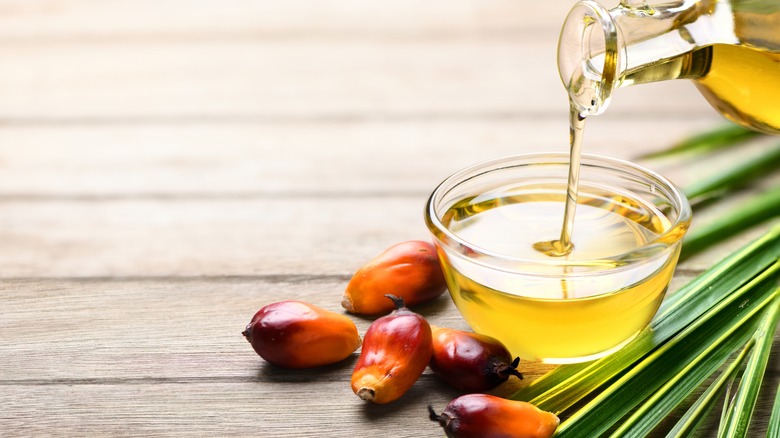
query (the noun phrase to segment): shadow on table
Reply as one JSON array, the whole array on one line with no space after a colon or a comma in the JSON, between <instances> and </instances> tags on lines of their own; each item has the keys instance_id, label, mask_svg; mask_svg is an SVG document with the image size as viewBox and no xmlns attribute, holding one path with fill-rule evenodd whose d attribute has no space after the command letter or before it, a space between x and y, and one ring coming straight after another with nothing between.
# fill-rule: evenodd
<instances>
[{"instance_id":1,"label":"shadow on table","mask_svg":"<svg viewBox=\"0 0 780 438\"><path fill-rule=\"evenodd\" d=\"M301 369L288 369L276 366L264 361L259 364L259 368L257 372L257 381L262 382L283 383L288 382L292 383L305 382L316 382L339 381L343 380L345 374L349 375L354 368L359 356L359 352L355 352L346 359L338 363L315 368Z\"/></svg>"}]
</instances>

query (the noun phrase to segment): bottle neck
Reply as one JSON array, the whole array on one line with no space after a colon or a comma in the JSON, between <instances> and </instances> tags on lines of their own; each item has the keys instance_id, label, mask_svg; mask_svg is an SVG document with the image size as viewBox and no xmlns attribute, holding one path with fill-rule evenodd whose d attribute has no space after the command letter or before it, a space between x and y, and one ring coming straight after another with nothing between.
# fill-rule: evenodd
<instances>
[{"instance_id":1,"label":"bottle neck","mask_svg":"<svg viewBox=\"0 0 780 438\"><path fill-rule=\"evenodd\" d=\"M623 48L619 43L617 24L605 7L591 0L582 0L573 7L565 19L558 45L558 68L561 79L568 92L573 109L578 110L581 116L599 114L605 109L618 80L619 65L624 57Z\"/></svg>"},{"instance_id":2,"label":"bottle neck","mask_svg":"<svg viewBox=\"0 0 780 438\"><path fill-rule=\"evenodd\" d=\"M655 6L648 5L644 0L623 0L619 6L610 11L592 0L582 0L574 6L564 22L558 48L558 62L559 72L573 104L583 116L601 114L607 107L614 89L637 84L684 78L696 78L706 73L708 50L697 51L701 48L719 42L733 43L733 22L729 3L719 0L686 0Z\"/></svg>"}]
</instances>

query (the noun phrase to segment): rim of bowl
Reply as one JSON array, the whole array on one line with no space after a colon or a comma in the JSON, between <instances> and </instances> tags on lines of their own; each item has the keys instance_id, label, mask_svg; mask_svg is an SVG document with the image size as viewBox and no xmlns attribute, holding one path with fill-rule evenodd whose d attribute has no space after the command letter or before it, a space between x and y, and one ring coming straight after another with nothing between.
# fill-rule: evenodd
<instances>
[{"instance_id":1,"label":"rim of bowl","mask_svg":"<svg viewBox=\"0 0 780 438\"><path fill-rule=\"evenodd\" d=\"M690 222L692 214L688 199L676 185L660 174L644 166L628 160L599 154L582 154L580 164L592 166L615 164L630 168L634 172L627 173L621 169L621 173L637 176L663 187L669 198L679 210L677 217L665 231L643 245L631 251L595 259L577 260L550 257L549 260L530 259L512 256L480 247L464 240L443 225L434 207L437 197L441 197L465 181L477 178L487 173L518 166L523 164L543 163L569 165L569 152L546 152L510 155L487 160L470 165L455 172L441 181L431 193L426 203L425 212L426 224L434 237L450 249L455 246L440 238L439 233L443 234L450 241L456 243L458 247L466 248L476 253L509 263L551 266L592 266L593 261L602 261L616 269L640 260L647 260L652 256L667 249L681 240ZM480 264L494 265L473 260ZM679 233L677 237L672 239L674 233Z\"/></svg>"}]
</instances>

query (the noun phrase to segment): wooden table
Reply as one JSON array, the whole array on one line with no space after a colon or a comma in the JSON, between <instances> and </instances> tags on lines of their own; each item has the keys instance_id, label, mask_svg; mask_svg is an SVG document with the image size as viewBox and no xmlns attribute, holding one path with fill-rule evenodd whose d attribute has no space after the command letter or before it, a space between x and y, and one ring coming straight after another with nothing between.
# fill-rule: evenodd
<instances>
[{"instance_id":1,"label":"wooden table","mask_svg":"<svg viewBox=\"0 0 780 438\"><path fill-rule=\"evenodd\" d=\"M427 195L440 180L461 167L493 157L531 151L567 150L567 103L554 63L558 29L572 2L537 2L502 0L413 1L317 0L280 1L130 0L0 1L0 425L2 436L180 436L409 437L442 436L441 430L427 419L426 403L441 409L456 395L427 371L411 391L396 403L379 407L361 402L348 388L355 357L320 370L288 371L264 364L240 334L252 315L263 305L285 299L302 299L338 312L344 286L357 268L396 241L429 238L421 216ZM630 158L722 123L688 82L646 85L618 91L608 112L589 122L584 150ZM672 291L769 227L767 223L738 235L679 266ZM420 310L432 323L466 329L449 298L445 296ZM719 165L661 163L658 169L682 184ZM758 409L764 423L780 378L780 365L773 359ZM505 395L549 370L550 366L524 363L525 383L514 380L493 392ZM699 222L735 206L749 191L696 215ZM353 318L363 334L372 320Z\"/></svg>"}]
</instances>

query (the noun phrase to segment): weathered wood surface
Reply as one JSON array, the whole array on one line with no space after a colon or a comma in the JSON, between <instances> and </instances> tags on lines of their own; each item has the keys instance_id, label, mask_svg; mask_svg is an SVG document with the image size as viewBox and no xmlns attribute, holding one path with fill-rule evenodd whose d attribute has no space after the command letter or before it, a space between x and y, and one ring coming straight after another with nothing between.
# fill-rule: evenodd
<instances>
[{"instance_id":1,"label":"weathered wood surface","mask_svg":"<svg viewBox=\"0 0 780 438\"><path fill-rule=\"evenodd\" d=\"M388 246L401 240L427 238L421 214L428 193L446 175L476 161L519 152L566 150L566 101L554 67L558 27L570 5L562 2L492 1L193 1L0 1L0 272L0 426L3 436L340 436L415 437L443 435L426 417L426 403L441 408L456 395L427 372L406 397L390 406L366 406L351 393L348 382L354 359L316 371L286 371L262 363L239 333L261 305L284 299L303 299L339 312L341 291L356 268ZM666 83L621 90L608 113L588 123L585 150L631 158L722 122L688 83ZM767 228L767 224L739 235L680 265L672 290ZM652 163L682 185L734 158L728 155L707 163ZM420 310L435 324L467 328L446 296ZM757 416L764 421L780 379L778 360L772 360ZM699 214L696 221L707 221L761 188L757 187ZM549 369L547 365L525 364L526 383ZM495 392L506 395L523 382L513 381ZM354 318L363 334L371 320ZM777 177L763 182L763 188L777 185Z\"/></svg>"}]
</instances>

